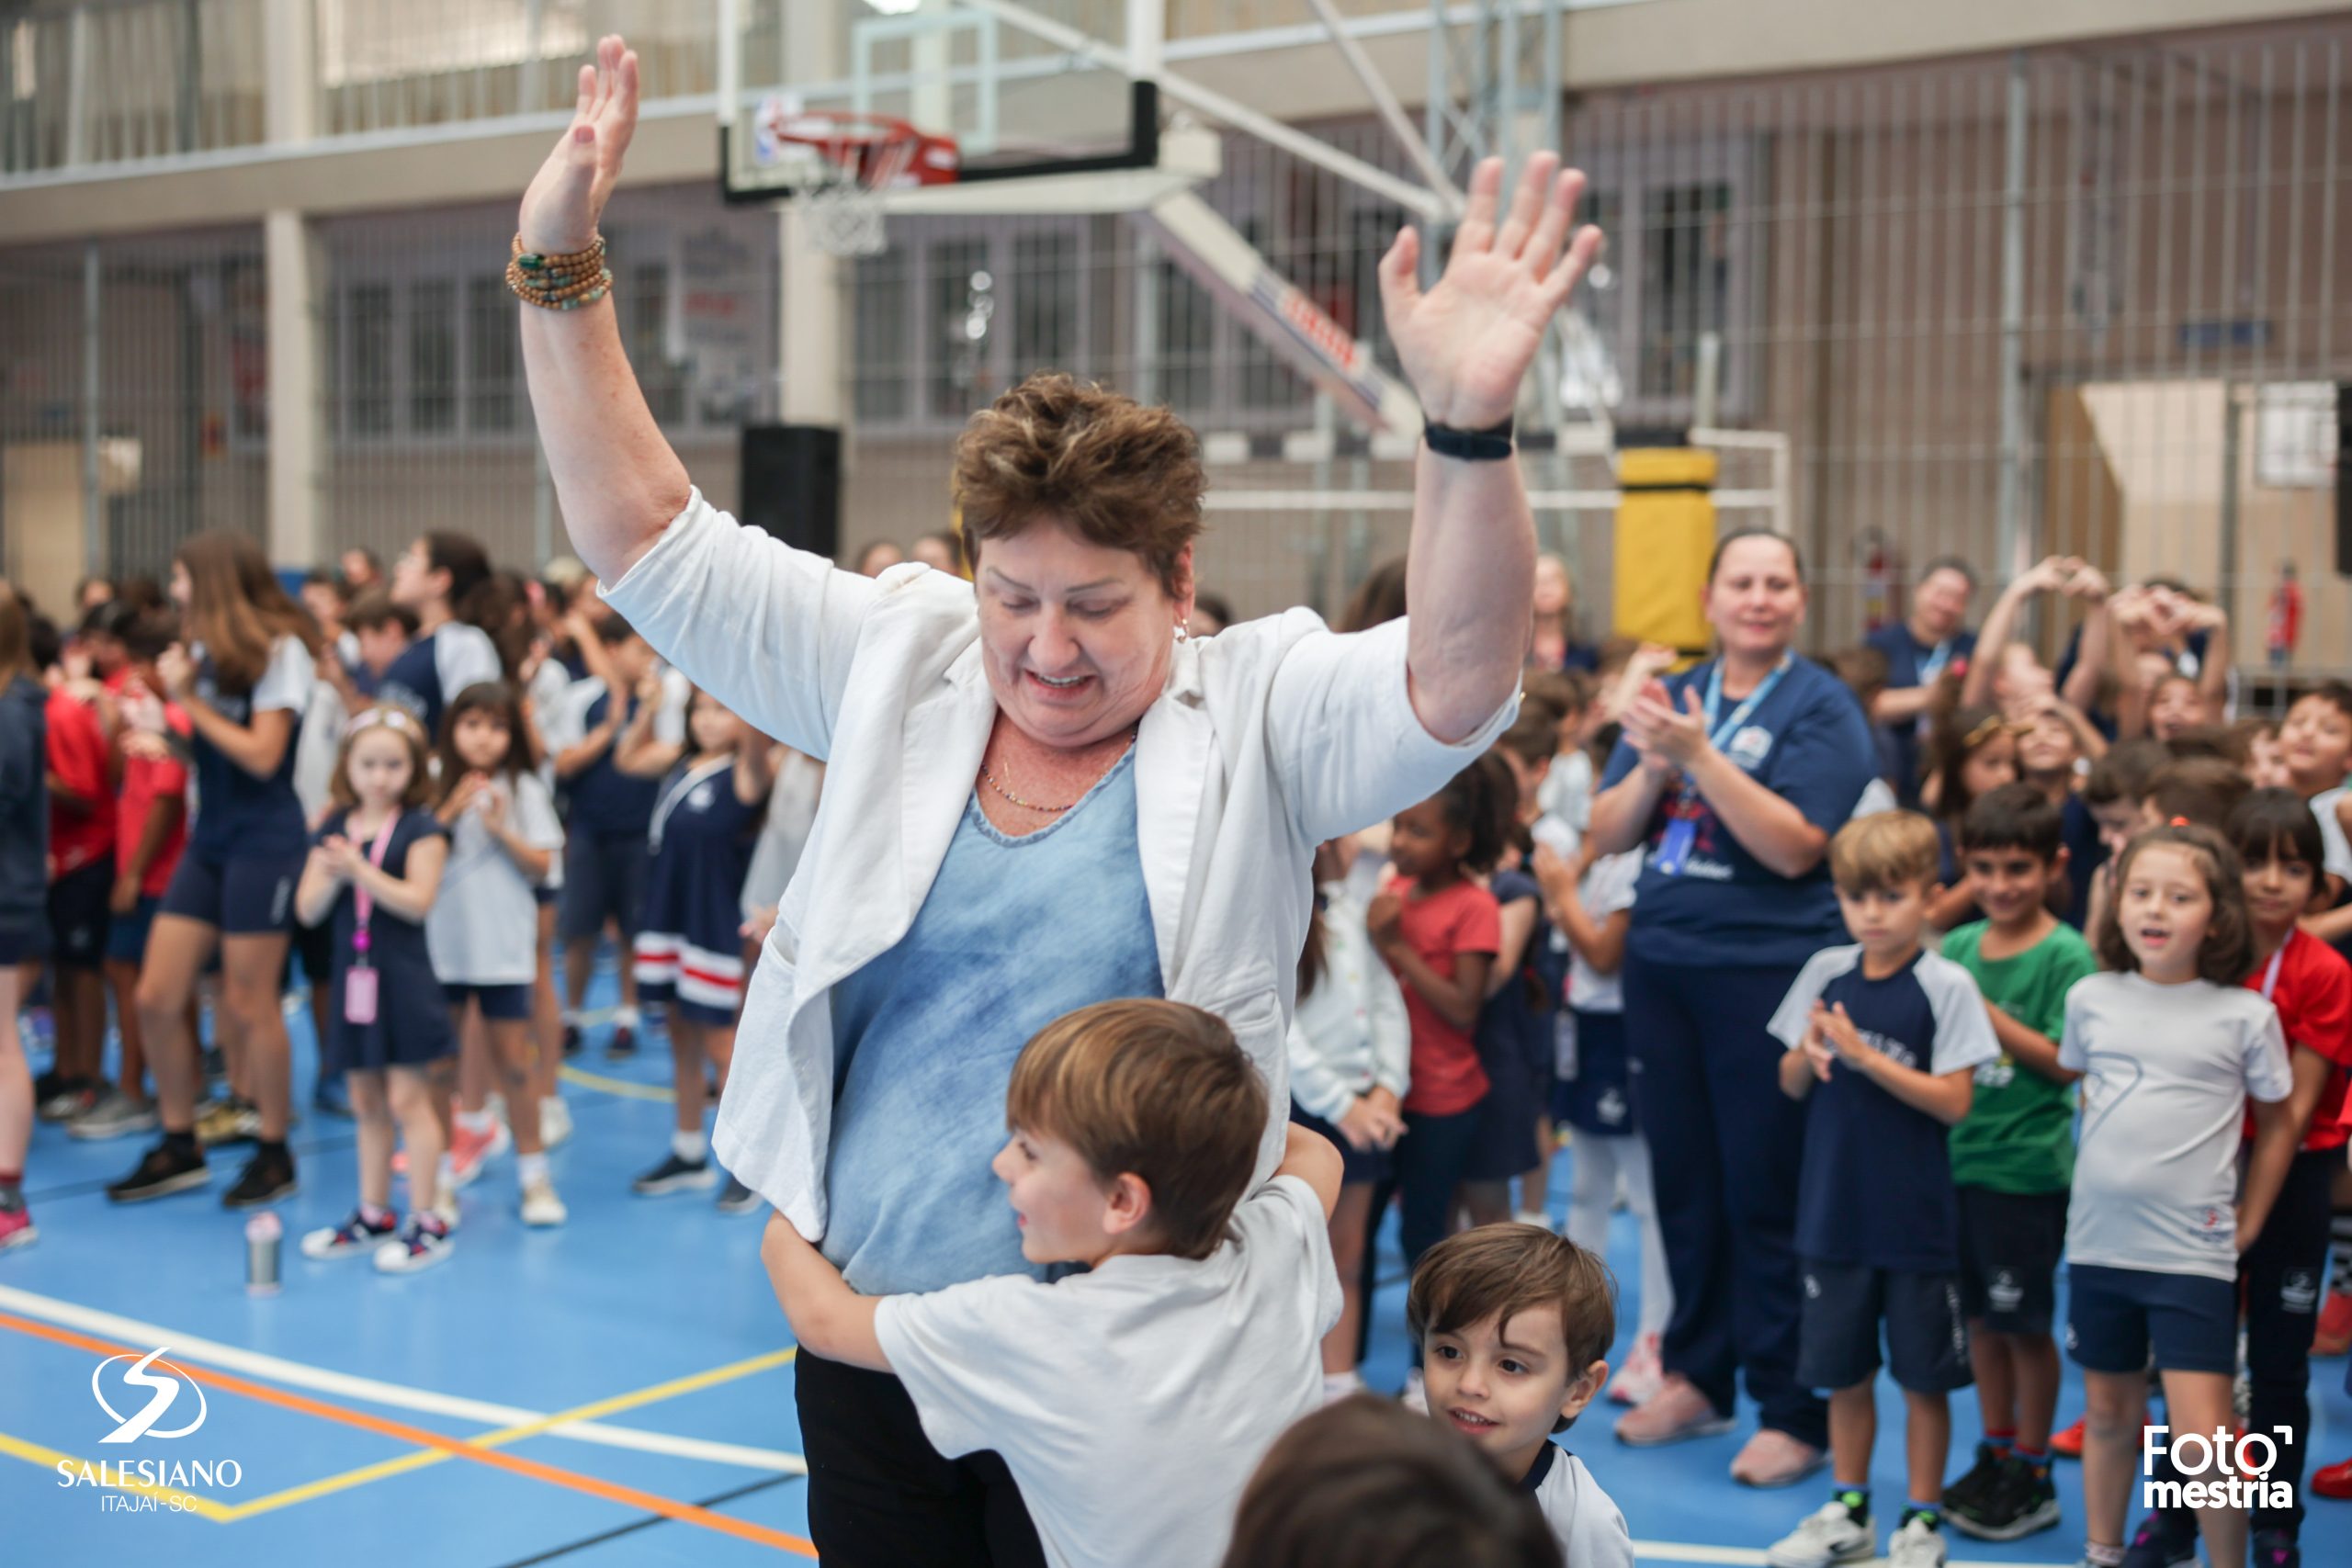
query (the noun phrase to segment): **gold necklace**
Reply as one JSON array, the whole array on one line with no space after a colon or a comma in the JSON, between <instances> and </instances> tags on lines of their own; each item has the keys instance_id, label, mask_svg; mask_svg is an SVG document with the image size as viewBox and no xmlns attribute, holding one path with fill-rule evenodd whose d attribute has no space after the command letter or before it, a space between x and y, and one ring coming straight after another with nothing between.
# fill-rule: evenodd
<instances>
[{"instance_id":1,"label":"gold necklace","mask_svg":"<svg viewBox=\"0 0 2352 1568\"><path fill-rule=\"evenodd\" d=\"M1046 806L1027 802L1011 791L996 778L984 758L980 767L981 778L994 792L1007 801L1025 810L1057 816L1073 808L1079 801L1058 806ZM1127 743L1114 760L1113 766L1135 745L1139 732L1139 727L1131 732Z\"/></svg>"}]
</instances>

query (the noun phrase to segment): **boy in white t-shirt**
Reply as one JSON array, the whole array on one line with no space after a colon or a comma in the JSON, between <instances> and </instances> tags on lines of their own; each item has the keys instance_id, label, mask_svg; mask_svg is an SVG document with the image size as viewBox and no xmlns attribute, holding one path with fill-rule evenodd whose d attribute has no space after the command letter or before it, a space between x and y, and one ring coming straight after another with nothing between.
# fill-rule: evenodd
<instances>
[{"instance_id":1,"label":"boy in white t-shirt","mask_svg":"<svg viewBox=\"0 0 2352 1568\"><path fill-rule=\"evenodd\" d=\"M1009 1140L991 1166L1007 1186L1031 1263L1085 1265L1090 1271L1046 1284L1026 1276L994 1276L921 1295L863 1297L780 1215L771 1218L762 1253L799 1344L814 1355L899 1377L933 1446L946 1458L993 1449L1019 1485L1049 1562L1125 1568L1210 1568L1222 1557L1238 1499L1255 1466L1284 1427L1322 1403L1319 1344L1341 1306L1326 1225L1341 1185L1341 1158L1328 1140L1293 1125L1284 1161L1269 1182L1245 1197L1268 1111L1266 1089L1225 1022L1198 1008L1158 1000L1117 1000L1080 1010L1046 1027L1022 1051L1008 1088Z\"/></svg>"},{"instance_id":2,"label":"boy in white t-shirt","mask_svg":"<svg viewBox=\"0 0 2352 1568\"><path fill-rule=\"evenodd\" d=\"M1429 1249L1414 1272L1408 1293L1408 1320L1420 1343L1429 1416L1437 1425L1461 1433L1498 1465L1506 1480L1534 1497L1571 1568L1634 1568L1634 1554L1623 1516L1577 1457L1553 1443L1600 1391L1610 1371L1605 1357L1616 1329L1609 1273L1599 1257L1544 1227L1499 1223L1456 1234Z\"/></svg>"}]
</instances>

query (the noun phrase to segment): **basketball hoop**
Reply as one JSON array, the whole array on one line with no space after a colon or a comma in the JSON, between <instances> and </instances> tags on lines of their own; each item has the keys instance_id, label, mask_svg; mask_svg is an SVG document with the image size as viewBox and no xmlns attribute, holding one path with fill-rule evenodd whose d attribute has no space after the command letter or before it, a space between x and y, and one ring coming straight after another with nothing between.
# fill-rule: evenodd
<instances>
[{"instance_id":1,"label":"basketball hoop","mask_svg":"<svg viewBox=\"0 0 2352 1568\"><path fill-rule=\"evenodd\" d=\"M826 254L846 257L872 255L886 251L885 198L890 189L955 182L961 167L957 144L953 137L924 132L910 122L891 117L843 111L794 112L785 101L774 99L763 105L756 130L763 152L794 143L818 153L792 199L804 216L810 243Z\"/></svg>"}]
</instances>

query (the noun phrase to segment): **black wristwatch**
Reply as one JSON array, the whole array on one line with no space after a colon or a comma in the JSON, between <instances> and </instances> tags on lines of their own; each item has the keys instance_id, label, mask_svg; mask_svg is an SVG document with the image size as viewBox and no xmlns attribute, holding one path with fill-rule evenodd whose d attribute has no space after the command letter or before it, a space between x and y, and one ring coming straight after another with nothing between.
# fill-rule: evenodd
<instances>
[{"instance_id":1,"label":"black wristwatch","mask_svg":"<svg viewBox=\"0 0 2352 1568\"><path fill-rule=\"evenodd\" d=\"M1514 421L1508 417L1500 423L1485 429L1466 430L1425 421L1424 438L1430 448L1440 455L1467 461L1491 461L1510 457L1514 452Z\"/></svg>"}]
</instances>

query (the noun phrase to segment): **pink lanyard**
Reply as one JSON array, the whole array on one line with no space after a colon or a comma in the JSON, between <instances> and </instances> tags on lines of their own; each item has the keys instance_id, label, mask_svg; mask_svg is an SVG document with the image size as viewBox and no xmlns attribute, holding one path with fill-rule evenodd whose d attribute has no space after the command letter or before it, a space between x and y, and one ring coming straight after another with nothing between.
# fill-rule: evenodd
<instances>
[{"instance_id":1,"label":"pink lanyard","mask_svg":"<svg viewBox=\"0 0 2352 1568\"><path fill-rule=\"evenodd\" d=\"M357 885L355 878L354 892L356 919L352 946L360 963L366 964L371 947L369 927L374 900L365 887ZM398 818L398 813L388 817L368 852L370 863L380 871Z\"/></svg>"}]
</instances>

